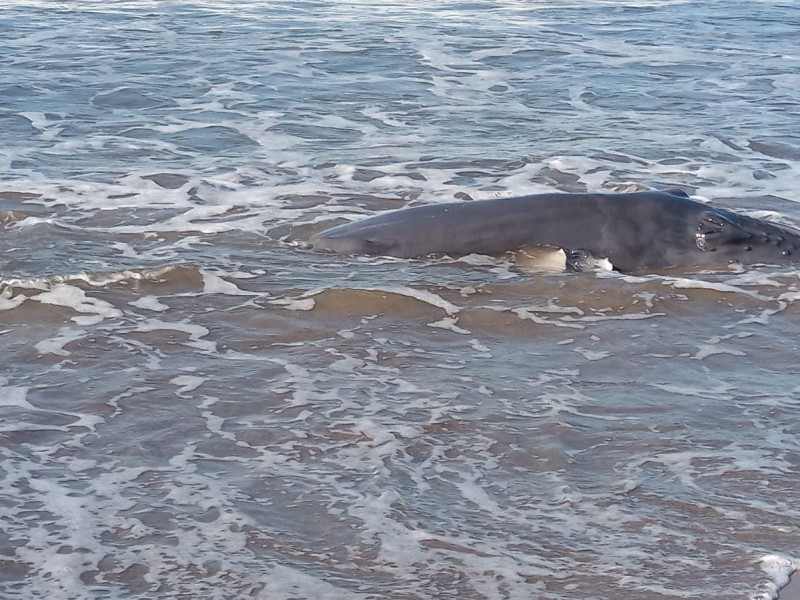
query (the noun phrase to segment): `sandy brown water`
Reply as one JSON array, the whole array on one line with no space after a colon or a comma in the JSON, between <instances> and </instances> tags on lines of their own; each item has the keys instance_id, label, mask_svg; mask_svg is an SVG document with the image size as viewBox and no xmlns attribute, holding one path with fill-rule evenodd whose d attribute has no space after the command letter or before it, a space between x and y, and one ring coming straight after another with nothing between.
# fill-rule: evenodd
<instances>
[{"instance_id":1,"label":"sandy brown water","mask_svg":"<svg viewBox=\"0 0 800 600\"><path fill-rule=\"evenodd\" d=\"M57 579L101 595L105 589L205 593L223 586L233 595L353 597L483 597L694 597L721 598L732 590L754 589L760 577L754 557L792 546L796 534L798 357L797 272L770 268L642 275L607 273L535 273L518 270L511 258L399 260L318 255L297 242L277 243L230 231L198 244L193 263L7 282L3 289L4 403L5 488L20 493L6 498L5 589L42 589ZM74 243L72 231L42 232L52 246ZM110 241L84 233L86 247ZM42 568L25 557L50 555Z\"/></svg>"}]
</instances>

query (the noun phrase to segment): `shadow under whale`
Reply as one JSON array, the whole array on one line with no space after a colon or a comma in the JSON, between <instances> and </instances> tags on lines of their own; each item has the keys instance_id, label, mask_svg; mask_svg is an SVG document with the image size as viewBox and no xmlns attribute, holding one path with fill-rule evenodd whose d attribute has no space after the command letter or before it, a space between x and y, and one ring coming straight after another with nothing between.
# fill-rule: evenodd
<instances>
[{"instance_id":1,"label":"shadow under whale","mask_svg":"<svg viewBox=\"0 0 800 600\"><path fill-rule=\"evenodd\" d=\"M725 264L730 262L780 264L800 261L800 230L747 216L692 200L681 190L627 193L552 193L475 201L432 204L386 212L370 218L337 226L317 234L310 239L315 250L347 254L381 255L407 258L438 254L456 256L470 254L493 254L534 246L548 246L563 249L568 256L579 257L572 265L579 269L585 258L608 259L615 269L624 272Z\"/></svg>"}]
</instances>

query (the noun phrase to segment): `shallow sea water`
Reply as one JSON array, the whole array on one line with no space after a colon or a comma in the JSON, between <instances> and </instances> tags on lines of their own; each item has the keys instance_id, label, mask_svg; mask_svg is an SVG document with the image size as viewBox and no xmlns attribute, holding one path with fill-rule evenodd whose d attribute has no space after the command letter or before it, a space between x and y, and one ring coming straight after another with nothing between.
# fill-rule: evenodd
<instances>
[{"instance_id":1,"label":"shallow sea water","mask_svg":"<svg viewBox=\"0 0 800 600\"><path fill-rule=\"evenodd\" d=\"M316 254L306 245L310 234L338 223L415 203L535 193L681 187L699 198L764 217L800 223L800 51L800 7L795 2L513 2L288 2L9 2L0 9L0 252L0 598L231 598L552 599L773 598L798 564L800 507L800 268L772 266L648 274L529 272L508 256L397 260Z\"/></svg>"}]
</instances>

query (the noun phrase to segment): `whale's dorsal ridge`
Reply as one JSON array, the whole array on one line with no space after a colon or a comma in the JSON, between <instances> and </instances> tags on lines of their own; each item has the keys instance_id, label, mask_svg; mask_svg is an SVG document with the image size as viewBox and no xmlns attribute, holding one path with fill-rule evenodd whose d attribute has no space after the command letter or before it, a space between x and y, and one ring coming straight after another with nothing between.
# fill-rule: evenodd
<instances>
[{"instance_id":1,"label":"whale's dorsal ridge","mask_svg":"<svg viewBox=\"0 0 800 600\"><path fill-rule=\"evenodd\" d=\"M679 188L668 188L670 189L663 190L663 192L671 195L688 199L690 198L690 195L685 191Z\"/></svg>"}]
</instances>

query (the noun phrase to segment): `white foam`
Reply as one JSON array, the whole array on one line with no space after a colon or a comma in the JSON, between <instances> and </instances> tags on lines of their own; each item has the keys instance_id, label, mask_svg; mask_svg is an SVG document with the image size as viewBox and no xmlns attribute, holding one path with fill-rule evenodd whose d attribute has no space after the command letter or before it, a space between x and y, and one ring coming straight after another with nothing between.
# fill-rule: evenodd
<instances>
[{"instance_id":1,"label":"white foam","mask_svg":"<svg viewBox=\"0 0 800 600\"><path fill-rule=\"evenodd\" d=\"M587 348L578 347L572 350L582 355L586 359L590 361L598 361L611 356L611 352L605 351L599 351L591 350Z\"/></svg>"},{"instance_id":2,"label":"white foam","mask_svg":"<svg viewBox=\"0 0 800 600\"><path fill-rule=\"evenodd\" d=\"M85 291L75 286L64 284L55 284L50 290L31 297L31 299L46 304L68 307L85 316L72 317L72 320L81 325L85 326L97 324L105 319L121 317L123 313L108 302L100 299L87 296Z\"/></svg>"},{"instance_id":3,"label":"white foam","mask_svg":"<svg viewBox=\"0 0 800 600\"><path fill-rule=\"evenodd\" d=\"M523 320L529 320L539 324L545 324L568 328L583 329L583 325L576 323L572 323L566 322L562 319L548 319L537 314L541 309L541 307L523 307L511 309L505 309L487 305L487 309L503 311L507 310Z\"/></svg>"},{"instance_id":4,"label":"white foam","mask_svg":"<svg viewBox=\"0 0 800 600\"><path fill-rule=\"evenodd\" d=\"M93 273L83 272L68 274L59 274L42 277L20 278L0 278L0 285L4 295L10 294L10 288L18 288L49 291L54 284L61 284L69 282L81 282L94 287L104 287L118 283L125 283L130 281L157 280L177 267L173 265L161 266L163 267L147 268L135 271L129 270Z\"/></svg>"},{"instance_id":5,"label":"white foam","mask_svg":"<svg viewBox=\"0 0 800 600\"><path fill-rule=\"evenodd\" d=\"M52 354L60 356L70 356L70 352L64 349L66 345L74 341L85 338L87 334L86 330L70 328L62 328L57 336L37 342L33 347L41 354Z\"/></svg>"},{"instance_id":6,"label":"white foam","mask_svg":"<svg viewBox=\"0 0 800 600\"><path fill-rule=\"evenodd\" d=\"M3 287L0 291L0 311L9 310L16 308L22 304L27 298L25 295L21 294L13 295L12 291L10 287ZM0 286L4 285L0 280Z\"/></svg>"},{"instance_id":7,"label":"white foam","mask_svg":"<svg viewBox=\"0 0 800 600\"><path fill-rule=\"evenodd\" d=\"M179 322L171 322L153 318L149 318L139 322L134 331L145 333L159 331L177 331L188 335L188 341L184 344L195 349L207 352L216 352L217 349L216 342L202 339L210 333L208 329L200 325L191 323L187 320Z\"/></svg>"},{"instance_id":8,"label":"white foam","mask_svg":"<svg viewBox=\"0 0 800 600\"><path fill-rule=\"evenodd\" d=\"M202 293L209 294L242 295L254 295L258 296L262 294L243 290L232 282L228 281L217 275L201 270L204 288Z\"/></svg>"},{"instance_id":9,"label":"white foam","mask_svg":"<svg viewBox=\"0 0 800 600\"><path fill-rule=\"evenodd\" d=\"M265 574L266 586L264 590L265 597L272 598L276 600L287 600L300 597L339 600L366 598L372 598L371 594L360 593L350 589L344 589L336 586L331 582L320 577L316 577L310 573L287 565L275 564L267 567Z\"/></svg>"},{"instance_id":10,"label":"white foam","mask_svg":"<svg viewBox=\"0 0 800 600\"><path fill-rule=\"evenodd\" d=\"M191 375L181 375L173 378L168 382L178 387L177 394L182 395L186 394L195 390L205 383L208 379L207 377L203 377Z\"/></svg>"},{"instance_id":11,"label":"white foam","mask_svg":"<svg viewBox=\"0 0 800 600\"><path fill-rule=\"evenodd\" d=\"M9 385L8 378L0 376L0 406L9 407L14 407L26 410L33 411L37 410L27 399L28 387Z\"/></svg>"},{"instance_id":12,"label":"white foam","mask_svg":"<svg viewBox=\"0 0 800 600\"><path fill-rule=\"evenodd\" d=\"M750 596L750 600L776 600L781 597L780 590L788 584L791 576L800 568L800 561L774 554L763 556L760 560L760 565L763 572L767 575L768 579L760 583L760 591Z\"/></svg>"},{"instance_id":13,"label":"white foam","mask_svg":"<svg viewBox=\"0 0 800 600\"><path fill-rule=\"evenodd\" d=\"M463 328L457 326L457 319L452 317L446 317L442 319L434 322L432 322L427 324L427 326L437 328L450 330L456 333L464 334L468 334L471 332Z\"/></svg>"},{"instance_id":14,"label":"white foam","mask_svg":"<svg viewBox=\"0 0 800 600\"><path fill-rule=\"evenodd\" d=\"M753 291L747 290L741 287L727 283L717 282L688 278L680 278L664 277L663 285L669 285L678 289L704 289L727 293L741 294L749 297L761 300L769 300L769 298Z\"/></svg>"},{"instance_id":15,"label":"white foam","mask_svg":"<svg viewBox=\"0 0 800 600\"><path fill-rule=\"evenodd\" d=\"M280 306L288 310L299 311L310 311L314 309L316 305L316 302L313 297L303 297L299 298L278 298L268 301L272 304Z\"/></svg>"},{"instance_id":16,"label":"white foam","mask_svg":"<svg viewBox=\"0 0 800 600\"><path fill-rule=\"evenodd\" d=\"M157 297L153 296L143 296L127 303L130 305L140 309L161 312L168 310L169 306L159 301Z\"/></svg>"},{"instance_id":17,"label":"white foam","mask_svg":"<svg viewBox=\"0 0 800 600\"><path fill-rule=\"evenodd\" d=\"M461 308L438 295L427 290L413 288L405 286L388 286L384 287L371 287L359 288L368 291L377 291L396 294L409 297L443 310L449 315L454 315L461 311Z\"/></svg>"},{"instance_id":18,"label":"white foam","mask_svg":"<svg viewBox=\"0 0 800 600\"><path fill-rule=\"evenodd\" d=\"M736 356L747 356L746 352L724 345L722 342L750 337L753 334L746 332L739 332L735 334L724 336L714 336L697 345L698 351L692 358L696 360L703 360L707 357L722 354L726 354Z\"/></svg>"}]
</instances>

